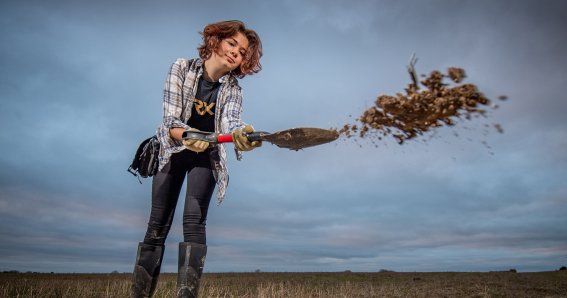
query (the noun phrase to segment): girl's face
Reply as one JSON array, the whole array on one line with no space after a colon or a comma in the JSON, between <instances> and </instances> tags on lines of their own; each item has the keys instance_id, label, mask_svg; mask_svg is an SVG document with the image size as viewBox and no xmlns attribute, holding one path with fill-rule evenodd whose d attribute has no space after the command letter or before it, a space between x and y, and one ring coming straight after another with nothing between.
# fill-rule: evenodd
<instances>
[{"instance_id":1,"label":"girl's face","mask_svg":"<svg viewBox=\"0 0 567 298\"><path fill-rule=\"evenodd\" d=\"M249 43L247 37L239 32L231 37L225 39L221 41L217 49L213 53L212 58L216 60L229 72L239 67L242 63L248 49Z\"/></svg>"}]
</instances>

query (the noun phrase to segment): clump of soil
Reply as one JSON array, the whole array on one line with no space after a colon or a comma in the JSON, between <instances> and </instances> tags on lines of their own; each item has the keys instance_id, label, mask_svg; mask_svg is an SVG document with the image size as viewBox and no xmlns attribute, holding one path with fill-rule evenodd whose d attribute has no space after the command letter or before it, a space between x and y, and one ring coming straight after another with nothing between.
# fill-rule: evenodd
<instances>
[{"instance_id":1,"label":"clump of soil","mask_svg":"<svg viewBox=\"0 0 567 298\"><path fill-rule=\"evenodd\" d=\"M436 127L454 125L454 118L461 118L470 119L474 116L485 115L488 107L497 107L479 91L475 84L460 84L466 76L464 68L449 67L446 75L435 69L425 79L418 83L417 77L412 62L408 68L412 81L405 90L405 93L398 93L394 95L381 95L375 100L375 105L369 108L357 118L358 124L346 124L340 129L335 129L339 134L348 137L357 135L361 138L377 133L378 137L392 135L401 145L405 141L416 137ZM453 81L451 85L443 81L447 78ZM496 124L496 128L499 132L503 131L500 125ZM498 97L504 101L505 96Z\"/></svg>"}]
</instances>

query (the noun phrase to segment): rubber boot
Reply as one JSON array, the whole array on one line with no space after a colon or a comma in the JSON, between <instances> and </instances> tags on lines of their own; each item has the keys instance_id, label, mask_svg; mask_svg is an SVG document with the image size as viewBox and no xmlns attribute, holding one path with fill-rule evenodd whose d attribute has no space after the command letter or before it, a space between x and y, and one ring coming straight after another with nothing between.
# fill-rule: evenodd
<instances>
[{"instance_id":1,"label":"rubber boot","mask_svg":"<svg viewBox=\"0 0 567 298\"><path fill-rule=\"evenodd\" d=\"M162 262L164 250L164 246L159 246L142 243L139 243L136 261L133 274L133 280L131 290L132 290L131 297L134 298L151 298L155 292Z\"/></svg>"},{"instance_id":2,"label":"rubber boot","mask_svg":"<svg viewBox=\"0 0 567 298\"><path fill-rule=\"evenodd\" d=\"M179 245L178 276L177 283L177 298L196 298L198 295L199 285L203 270L207 250L207 246L202 244L187 242L181 242Z\"/></svg>"}]
</instances>

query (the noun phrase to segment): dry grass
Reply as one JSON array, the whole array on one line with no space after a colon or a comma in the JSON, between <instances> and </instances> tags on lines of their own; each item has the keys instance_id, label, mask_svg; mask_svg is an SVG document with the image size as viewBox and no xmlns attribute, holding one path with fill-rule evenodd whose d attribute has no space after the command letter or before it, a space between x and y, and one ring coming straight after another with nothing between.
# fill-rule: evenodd
<instances>
[{"instance_id":1,"label":"dry grass","mask_svg":"<svg viewBox=\"0 0 567 298\"><path fill-rule=\"evenodd\" d=\"M369 273L210 273L204 276L201 291L201 297L371 297L567 297L567 271L523 273L502 272L486 273L399 273L391 272ZM62 297L66 298L95 297L128 297L131 275L127 274L22 274L2 273L0 277L0 297ZM175 297L176 274L162 274L155 297Z\"/></svg>"}]
</instances>

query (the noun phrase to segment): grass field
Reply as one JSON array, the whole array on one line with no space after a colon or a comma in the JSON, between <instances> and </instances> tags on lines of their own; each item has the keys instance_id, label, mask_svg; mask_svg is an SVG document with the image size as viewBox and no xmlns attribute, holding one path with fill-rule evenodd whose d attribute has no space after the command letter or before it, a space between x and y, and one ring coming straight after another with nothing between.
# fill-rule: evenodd
<instances>
[{"instance_id":1,"label":"grass field","mask_svg":"<svg viewBox=\"0 0 567 298\"><path fill-rule=\"evenodd\" d=\"M206 273L203 278L200 297L567 297L567 270L553 272L522 273L506 272L470 273L445 272L441 273L398 273L394 272L360 273L349 272L329 273ZM60 274L18 273L0 273L0 297L64 297L68 298L91 297L128 297L131 274ZM176 274L167 273L161 275L155 297L175 297Z\"/></svg>"}]
</instances>

